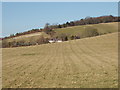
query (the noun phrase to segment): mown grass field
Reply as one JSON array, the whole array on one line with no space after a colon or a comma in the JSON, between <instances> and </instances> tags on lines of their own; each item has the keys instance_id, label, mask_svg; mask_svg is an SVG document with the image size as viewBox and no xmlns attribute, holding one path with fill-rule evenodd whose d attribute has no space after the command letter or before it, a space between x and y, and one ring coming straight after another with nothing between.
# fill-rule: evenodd
<instances>
[{"instance_id":1,"label":"mown grass field","mask_svg":"<svg viewBox=\"0 0 120 90\"><path fill-rule=\"evenodd\" d=\"M23 47L11 48L3 48L2 61L2 71L3 69L2 76L2 82L3 88L19 88L17 87L26 88L77 88L117 88L118 86L118 40L117 33L111 33L113 34L108 34L95 37L87 38L76 40L68 41L60 43L49 44L34 46Z\"/></svg>"}]
</instances>

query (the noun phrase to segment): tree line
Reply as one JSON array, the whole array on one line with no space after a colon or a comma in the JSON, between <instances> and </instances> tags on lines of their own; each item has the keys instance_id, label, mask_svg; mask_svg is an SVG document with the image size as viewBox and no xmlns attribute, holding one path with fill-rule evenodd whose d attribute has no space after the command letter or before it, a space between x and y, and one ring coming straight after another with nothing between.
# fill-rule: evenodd
<instances>
[{"instance_id":1,"label":"tree line","mask_svg":"<svg viewBox=\"0 0 120 90\"><path fill-rule=\"evenodd\" d=\"M64 41L73 40L79 39L87 37L91 37L100 35L98 31L96 30L98 29L90 28L86 28L83 33L84 36L83 37L79 35L73 35L69 36L64 33L62 33L58 35L49 37L50 38L44 38L46 37L41 36L35 39L34 38L30 38L29 40L20 39L22 40L13 39L12 41L7 41L9 40L5 39L2 41L2 46L3 48L12 47L28 46L35 45L45 44L49 43L49 40L51 39L56 40L60 40Z\"/></svg>"},{"instance_id":2,"label":"tree line","mask_svg":"<svg viewBox=\"0 0 120 90\"><path fill-rule=\"evenodd\" d=\"M76 21L72 21L61 24L51 25L48 23L46 23L45 27L40 29L35 29L29 30L25 32L15 33L17 34L11 34L10 36L2 38L5 39L11 38L15 37L28 34L39 32L44 32L50 35L53 35L55 32L54 33L53 29L62 28L64 28L72 26L84 25L93 24L105 23L112 22L120 22L120 17L115 17L111 15L107 16L103 16L97 17L86 17L85 19L81 19Z\"/></svg>"},{"instance_id":3,"label":"tree line","mask_svg":"<svg viewBox=\"0 0 120 90\"><path fill-rule=\"evenodd\" d=\"M26 32L18 33L11 35L8 37L3 38L2 41L2 46L3 48L10 47L15 47L26 46L37 45L49 43L48 40L52 38L53 39L59 39L63 41L73 40L87 37L91 37L100 35L100 34L97 29L88 27L89 28L86 28L82 34L83 34L83 36L77 35L73 35L69 36L63 33L62 33L58 35L56 35L56 32L52 29L63 28L73 26L81 25L94 24L102 23L113 22L119 22L120 20L120 18L118 17L113 17L111 14L110 16L106 16L96 17L92 18L94 17L87 17L84 19L83 19L76 21L67 22L63 24L53 25L48 24L50 23L46 23L44 28L42 29L33 29ZM23 35L34 33L36 33L37 32L44 32L50 36L49 38L44 38L46 37L41 36L36 39L32 38L33 39L29 39L29 41L22 40L18 41L14 39L12 41L8 41L9 38L11 38Z\"/></svg>"},{"instance_id":4,"label":"tree line","mask_svg":"<svg viewBox=\"0 0 120 90\"><path fill-rule=\"evenodd\" d=\"M97 17L86 17L85 19L81 19L76 21L72 21L61 24L51 25L47 23L47 29L49 26L49 29L52 29L50 30L60 28L64 28L72 26L84 25L93 24L105 23L114 22L120 22L120 17L115 17L111 15L107 16L103 16ZM42 29L44 32L45 29L46 28Z\"/></svg>"}]
</instances>

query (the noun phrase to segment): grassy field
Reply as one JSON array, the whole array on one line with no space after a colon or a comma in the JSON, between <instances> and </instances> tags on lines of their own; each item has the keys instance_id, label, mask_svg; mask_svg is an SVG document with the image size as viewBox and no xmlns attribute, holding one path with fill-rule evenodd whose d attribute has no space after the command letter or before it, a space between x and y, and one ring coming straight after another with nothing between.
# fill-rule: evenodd
<instances>
[{"instance_id":1,"label":"grassy field","mask_svg":"<svg viewBox=\"0 0 120 90\"><path fill-rule=\"evenodd\" d=\"M62 34L66 34L69 38L71 35L79 35L80 37L84 37L85 36L84 33L85 29L89 29L89 30L93 29L97 29L97 30L99 34L103 34L117 32L118 30L118 22L114 22L110 23L105 23L95 24L87 25L75 26L64 28L54 29L55 33L56 31L55 36L58 36ZM38 33L34 33L20 36L13 38L5 40L9 42L14 41L21 41L21 40L26 42L30 42L30 41L34 42L35 40L40 39L41 35L42 36L46 38L47 38L51 37L47 34L43 32L36 32Z\"/></svg>"},{"instance_id":2,"label":"grassy field","mask_svg":"<svg viewBox=\"0 0 120 90\"><path fill-rule=\"evenodd\" d=\"M100 34L104 34L108 33L117 32L118 30L118 22L113 22L111 23L106 23L94 24L86 25L76 26L70 27L59 29L55 29L54 31L56 32L56 36L62 34L63 33L69 36L74 35L78 35L82 37L84 37L84 33L85 29L90 29L88 30L93 29L97 29L98 33Z\"/></svg>"},{"instance_id":3,"label":"grassy field","mask_svg":"<svg viewBox=\"0 0 120 90\"><path fill-rule=\"evenodd\" d=\"M1 67L0 74L0 89L2 89L2 51L1 44L1 40L0 43L0 69Z\"/></svg>"},{"instance_id":4,"label":"grassy field","mask_svg":"<svg viewBox=\"0 0 120 90\"><path fill-rule=\"evenodd\" d=\"M47 38L51 37L47 34L43 32L38 32L36 33L35 33L23 35L16 37L8 39L5 40L9 42L14 41L18 41L18 42L20 41L29 42L31 41L36 42L34 41L40 39L41 35L42 36L46 38Z\"/></svg>"},{"instance_id":5,"label":"grassy field","mask_svg":"<svg viewBox=\"0 0 120 90\"><path fill-rule=\"evenodd\" d=\"M61 88L112 88L116 88L118 85L118 47L118 42L117 33L111 33L113 34L108 34L100 36L82 39L63 42L62 43L46 44L35 46L22 47L12 48L3 48L2 61L2 71L3 69L2 76L2 82L3 88L16 88L20 87L25 88Z\"/></svg>"}]
</instances>

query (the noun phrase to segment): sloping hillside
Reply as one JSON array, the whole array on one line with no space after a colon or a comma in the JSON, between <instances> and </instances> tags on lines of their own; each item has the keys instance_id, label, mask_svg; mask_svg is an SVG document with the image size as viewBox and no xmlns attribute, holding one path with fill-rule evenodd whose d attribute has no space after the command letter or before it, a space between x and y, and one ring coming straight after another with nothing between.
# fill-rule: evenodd
<instances>
[{"instance_id":1,"label":"sloping hillside","mask_svg":"<svg viewBox=\"0 0 120 90\"><path fill-rule=\"evenodd\" d=\"M3 67L2 78L3 88L15 88L20 87L25 88L56 88L54 87L61 88L59 87L66 88L114 88L118 86L118 47L118 42L117 33L111 33L113 34L108 34L100 36L82 39L63 42L62 43L46 44L35 46L24 47L10 48L4 48L3 51L3 56L2 54L3 59L2 63Z\"/></svg>"},{"instance_id":2,"label":"sloping hillside","mask_svg":"<svg viewBox=\"0 0 120 90\"><path fill-rule=\"evenodd\" d=\"M22 40L28 42L31 40L35 40L40 38L42 36L46 38L49 38L50 36L43 32L38 32L36 33L35 33L23 35L16 37L8 39L7 40L8 42L17 41L21 41Z\"/></svg>"},{"instance_id":3,"label":"sloping hillside","mask_svg":"<svg viewBox=\"0 0 120 90\"><path fill-rule=\"evenodd\" d=\"M98 33L100 34L104 34L108 33L117 32L118 30L118 23L120 22L113 22L111 23L106 23L94 24L86 25L76 26L70 27L59 29L55 29L54 31L56 32L56 36L62 34L63 33L70 36L71 35L81 35L79 36L84 37L84 33L83 33L86 29L90 29L88 30L93 29L97 29Z\"/></svg>"},{"instance_id":4,"label":"sloping hillside","mask_svg":"<svg viewBox=\"0 0 120 90\"><path fill-rule=\"evenodd\" d=\"M54 28L55 33L56 31L55 36L59 36L61 34L65 34L69 36L74 35L79 35L80 37L84 37L84 33L83 33L86 29L90 29L88 30L93 29L97 29L98 33L100 34L104 34L108 33L117 32L118 30L118 23L120 22L110 22L112 23L107 23L93 24L88 25L74 26L65 28L55 29ZM18 41L22 40L26 41L30 41L31 39L31 38L35 40L35 39L39 39L41 36L49 38L50 36L47 34L43 32L37 32L35 33L23 35L6 40L9 41L14 41L14 40Z\"/></svg>"}]
</instances>

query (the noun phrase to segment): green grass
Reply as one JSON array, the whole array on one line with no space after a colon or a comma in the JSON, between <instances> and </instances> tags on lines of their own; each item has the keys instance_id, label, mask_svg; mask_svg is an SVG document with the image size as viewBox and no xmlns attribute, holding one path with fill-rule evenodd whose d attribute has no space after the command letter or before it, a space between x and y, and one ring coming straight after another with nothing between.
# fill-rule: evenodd
<instances>
[{"instance_id":1,"label":"green grass","mask_svg":"<svg viewBox=\"0 0 120 90\"><path fill-rule=\"evenodd\" d=\"M53 30L56 32L55 35L56 36L61 36L59 35L64 34L68 35L69 38L71 35L79 35L80 37L84 37L84 35L85 37L84 32L86 28L88 29L89 28L93 29L97 29L97 30L99 34L103 34L117 32L118 30L118 22L113 22L111 23L104 23L98 24L86 25L76 26L64 28L57 29ZM31 42L29 41L34 42L36 42L36 40L40 39L41 36L48 38L51 37L49 35L44 33L45 32L40 32L34 34L37 34L37 35L32 34L24 35L17 37L17 39L13 39L13 38L5 40L8 42L16 41L20 42L19 41ZM29 36L29 35L33 35L34 36Z\"/></svg>"},{"instance_id":2,"label":"green grass","mask_svg":"<svg viewBox=\"0 0 120 90\"><path fill-rule=\"evenodd\" d=\"M56 32L56 36L62 34L63 33L69 36L74 35L80 35L82 38L84 35L84 30L87 28L92 28L97 29L99 34L103 34L108 33L117 32L118 30L118 22L114 22L110 23L104 23L98 24L86 25L76 26L70 27L59 29L55 29L54 31Z\"/></svg>"}]
</instances>

